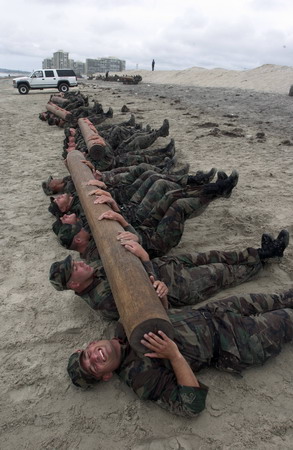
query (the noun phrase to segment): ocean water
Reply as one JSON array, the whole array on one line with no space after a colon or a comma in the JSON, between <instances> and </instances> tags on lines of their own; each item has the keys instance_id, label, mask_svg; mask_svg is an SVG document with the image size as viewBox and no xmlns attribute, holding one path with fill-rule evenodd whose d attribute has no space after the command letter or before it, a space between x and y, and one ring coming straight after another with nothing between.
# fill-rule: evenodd
<instances>
[{"instance_id":1,"label":"ocean water","mask_svg":"<svg viewBox=\"0 0 293 450\"><path fill-rule=\"evenodd\" d=\"M27 76L28 74L13 73L13 72L10 73L0 72L0 78L7 77L10 75L11 78L21 77L23 76Z\"/></svg>"}]
</instances>

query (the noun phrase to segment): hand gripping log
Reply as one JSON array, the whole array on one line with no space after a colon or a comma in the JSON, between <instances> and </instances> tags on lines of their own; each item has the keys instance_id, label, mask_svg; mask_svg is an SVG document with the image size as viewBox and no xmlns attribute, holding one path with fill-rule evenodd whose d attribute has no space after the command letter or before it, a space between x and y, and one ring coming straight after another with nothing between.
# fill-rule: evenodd
<instances>
[{"instance_id":1,"label":"hand gripping log","mask_svg":"<svg viewBox=\"0 0 293 450\"><path fill-rule=\"evenodd\" d=\"M117 221L109 220L97 220L104 211L110 210L107 205L95 205L93 196L88 195L89 191L93 190L93 186L84 186L93 176L91 170L81 162L83 156L79 151L74 150L67 155L68 167L90 227L103 264L122 323L131 346L139 353L145 353L146 349L140 342L144 333L151 331L155 333L160 330L166 333L170 338L174 338L174 329L158 297L140 260L124 248L117 239L118 232L124 230Z\"/></svg>"}]
</instances>

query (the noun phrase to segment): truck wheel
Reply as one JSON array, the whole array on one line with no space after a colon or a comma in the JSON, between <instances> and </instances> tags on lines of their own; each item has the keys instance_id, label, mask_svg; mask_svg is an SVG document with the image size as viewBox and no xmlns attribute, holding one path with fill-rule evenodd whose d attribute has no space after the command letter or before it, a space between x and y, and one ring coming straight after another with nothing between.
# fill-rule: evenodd
<instances>
[{"instance_id":1,"label":"truck wheel","mask_svg":"<svg viewBox=\"0 0 293 450\"><path fill-rule=\"evenodd\" d=\"M29 91L29 89L27 85L26 84L22 84L18 86L18 90L20 94L24 95L28 93Z\"/></svg>"},{"instance_id":2,"label":"truck wheel","mask_svg":"<svg viewBox=\"0 0 293 450\"><path fill-rule=\"evenodd\" d=\"M64 93L68 92L69 88L69 86L65 83L61 83L58 87L58 89L59 91Z\"/></svg>"}]
</instances>

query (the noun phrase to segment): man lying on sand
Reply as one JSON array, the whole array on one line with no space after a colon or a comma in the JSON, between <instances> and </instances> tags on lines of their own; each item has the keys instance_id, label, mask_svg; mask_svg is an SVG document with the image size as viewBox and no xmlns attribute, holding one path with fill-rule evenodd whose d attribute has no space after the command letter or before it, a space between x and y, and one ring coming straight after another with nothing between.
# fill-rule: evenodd
<instances>
[{"instance_id":1,"label":"man lying on sand","mask_svg":"<svg viewBox=\"0 0 293 450\"><path fill-rule=\"evenodd\" d=\"M67 369L72 382L78 387L89 387L99 381L107 381L112 378L114 371L141 399L154 401L158 405L177 415L192 417L204 410L208 388L197 380L195 373L205 367L215 367L222 370L239 373L245 368L262 364L269 358L278 354L283 344L293 340L293 289L279 294L251 294L235 296L212 302L198 309L192 308L168 311L168 315L175 329L175 340L171 340L161 331L145 334L140 342L149 350L141 357L131 349L121 324L118 325L112 339L92 341L84 350L77 350L70 356Z\"/></svg>"},{"instance_id":2,"label":"man lying on sand","mask_svg":"<svg viewBox=\"0 0 293 450\"><path fill-rule=\"evenodd\" d=\"M204 253L192 253L168 256L156 258L151 261L147 252L136 242L128 240L123 240L122 245L141 260L159 297L167 302L172 307L180 307L200 303L223 289L237 285L247 281L261 271L265 261L282 257L285 249L289 243L289 233L283 229L275 240L268 234L262 235L262 247L258 249L251 248L241 251L222 252L214 250ZM54 288L60 291L69 289L74 290L77 295L84 299L91 308L102 313L105 319L118 320L119 316L107 277L101 261L97 259L93 265L89 265L82 261L76 261L69 256L63 260L52 264L50 270L49 278Z\"/></svg>"},{"instance_id":3,"label":"man lying on sand","mask_svg":"<svg viewBox=\"0 0 293 450\"><path fill-rule=\"evenodd\" d=\"M107 203L114 211L105 212L100 218L118 221L124 229L133 225L143 247L150 253L152 257L164 255L180 242L184 229L185 220L198 216L204 212L212 201L222 198L229 198L238 181L238 173L235 169L229 177L223 172L218 172L218 179L215 183L211 183L200 186L179 189L165 192L167 182L167 188L170 182L163 180L157 181L147 194L139 204L130 203L121 208L126 218L117 213L120 209L110 194L105 191L99 190L99 194L93 203L100 204ZM83 226L86 219L76 194L61 194L55 198L51 196L51 203L48 210L58 218L67 212L76 213L81 219ZM66 246L71 249L71 245L66 237ZM54 229L58 228L54 223ZM59 234L64 232L60 229Z\"/></svg>"}]
</instances>

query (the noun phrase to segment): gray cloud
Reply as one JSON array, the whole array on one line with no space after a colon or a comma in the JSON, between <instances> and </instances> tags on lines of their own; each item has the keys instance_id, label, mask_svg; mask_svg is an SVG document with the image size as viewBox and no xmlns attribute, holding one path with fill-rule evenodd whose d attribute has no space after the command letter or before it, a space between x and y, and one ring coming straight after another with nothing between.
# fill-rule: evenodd
<instances>
[{"instance_id":1,"label":"gray cloud","mask_svg":"<svg viewBox=\"0 0 293 450\"><path fill-rule=\"evenodd\" d=\"M114 56L126 60L126 68L143 68L150 69L151 60L155 57L157 70L183 69L195 66L210 68L219 67L230 69L252 68L265 63L291 65L293 54L293 35L291 23L293 8L291 0L252 0L237 0L237 7L228 0L217 1L213 0L162 0L158 1L150 0L84 0L81 4L80 0L16 0L5 5L0 18L0 54L2 67L29 70L40 67L43 59L52 56L53 52L62 49L69 52L71 58L83 61L87 58Z\"/></svg>"}]
</instances>

